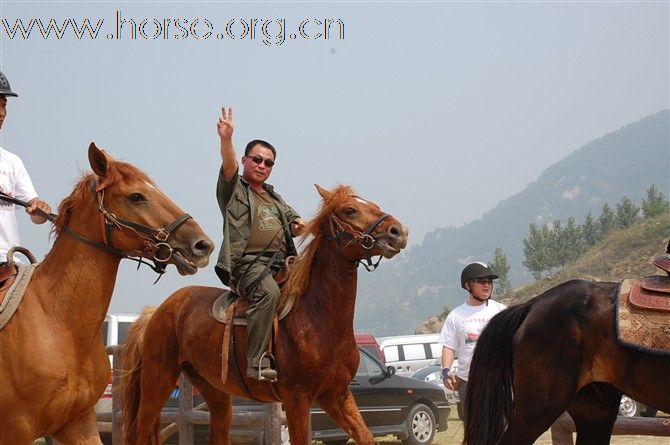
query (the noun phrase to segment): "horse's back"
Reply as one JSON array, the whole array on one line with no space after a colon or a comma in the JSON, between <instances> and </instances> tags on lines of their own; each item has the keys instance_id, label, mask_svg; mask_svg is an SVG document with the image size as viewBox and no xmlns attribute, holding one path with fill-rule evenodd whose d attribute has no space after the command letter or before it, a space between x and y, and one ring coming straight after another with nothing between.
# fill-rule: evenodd
<instances>
[{"instance_id":1,"label":"horse's back","mask_svg":"<svg viewBox=\"0 0 670 445\"><path fill-rule=\"evenodd\" d=\"M155 315L160 315L168 312L174 314L185 311L199 311L204 307L211 306L218 296L222 294L225 289L208 286L197 286L193 285L184 287L177 290L167 297L165 301L158 306Z\"/></svg>"}]
</instances>

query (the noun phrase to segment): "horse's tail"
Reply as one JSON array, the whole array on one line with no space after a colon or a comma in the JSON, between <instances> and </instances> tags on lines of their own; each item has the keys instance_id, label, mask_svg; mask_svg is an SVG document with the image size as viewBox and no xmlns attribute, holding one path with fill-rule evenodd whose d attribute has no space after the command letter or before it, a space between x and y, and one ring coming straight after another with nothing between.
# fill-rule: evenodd
<instances>
[{"instance_id":1,"label":"horse's tail","mask_svg":"<svg viewBox=\"0 0 670 445\"><path fill-rule=\"evenodd\" d=\"M518 328L527 316L532 303L528 302L507 309L493 317L479 337L470 367L465 405L464 444L475 445L493 445L499 443L511 418L513 407L512 391L513 383L513 338Z\"/></svg>"},{"instance_id":2,"label":"horse's tail","mask_svg":"<svg viewBox=\"0 0 670 445\"><path fill-rule=\"evenodd\" d=\"M122 348L121 359L121 377L120 390L123 397L121 425L123 429L126 443L130 443L136 429L136 423L141 397L142 350L144 335L147 326L156 309L155 307L147 307L142 312L139 318L130 328Z\"/></svg>"}]
</instances>

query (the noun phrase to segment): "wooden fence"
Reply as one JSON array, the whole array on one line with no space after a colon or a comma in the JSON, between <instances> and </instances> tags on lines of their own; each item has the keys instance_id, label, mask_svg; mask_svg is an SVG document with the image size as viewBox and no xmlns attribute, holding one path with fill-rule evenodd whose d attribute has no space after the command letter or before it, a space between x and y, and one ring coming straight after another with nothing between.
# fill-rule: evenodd
<instances>
[{"instance_id":1,"label":"wooden fence","mask_svg":"<svg viewBox=\"0 0 670 445\"><path fill-rule=\"evenodd\" d=\"M641 435L670 437L670 418L633 418L619 417L615 423L612 435ZM574 445L573 437L572 433L576 431L574 423L571 417L565 412L555 421L551 428L552 445Z\"/></svg>"},{"instance_id":2,"label":"wooden fence","mask_svg":"<svg viewBox=\"0 0 670 445\"><path fill-rule=\"evenodd\" d=\"M192 385L182 374L180 378L179 407L177 411L161 411L161 423L168 425L161 431L161 443L177 432L179 433L178 445L192 445L194 441L194 425L210 425L210 415L205 404L194 407ZM285 416L280 403L265 404L266 409L248 410L238 408L233 410L232 419L232 429L235 436L244 436L251 439L260 438L260 432L263 431L263 444L281 444L281 425L285 423ZM116 369L116 365L120 362L119 356L120 350L118 346L107 347L107 353L114 355L115 368L113 373L112 390L112 412L99 414L98 423L111 423L111 435L113 445L123 444L123 436L120 423L122 407L122 395L120 391L120 370Z\"/></svg>"}]
</instances>

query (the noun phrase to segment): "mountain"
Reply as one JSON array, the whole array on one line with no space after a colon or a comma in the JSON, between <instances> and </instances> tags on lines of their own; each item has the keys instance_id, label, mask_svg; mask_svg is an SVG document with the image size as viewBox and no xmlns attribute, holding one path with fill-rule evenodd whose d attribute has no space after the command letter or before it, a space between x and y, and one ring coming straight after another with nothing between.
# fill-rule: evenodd
<instances>
[{"instance_id":1,"label":"mountain","mask_svg":"<svg viewBox=\"0 0 670 445\"><path fill-rule=\"evenodd\" d=\"M666 251L670 237L670 210L651 218L645 219L626 229L615 230L602 240L579 257L569 263L558 273L513 290L498 300L509 306L524 302L559 284L574 278L578 278L595 281L604 281L619 282L625 279L653 275L663 275L662 271L652 264L653 259L662 255ZM445 317L436 315L420 324L415 333L436 333L441 329Z\"/></svg>"},{"instance_id":2,"label":"mountain","mask_svg":"<svg viewBox=\"0 0 670 445\"><path fill-rule=\"evenodd\" d=\"M511 267L509 276L514 287L533 280L522 264L523 256L522 240L528 236L528 226L531 221L541 225L559 219L565 222L568 217L574 216L579 224L589 210L596 218L605 202L614 208L624 195L639 204L646 195L647 190L654 185L668 197L670 190L670 110L664 110L625 126L585 145L545 170L538 178L519 193L501 202L481 218L458 228L451 227L437 228L426 236L421 244L413 246L373 273L360 273L355 325L356 330L370 331L379 336L412 333L420 322L443 311L445 307L453 308L464 301L465 295L459 284L460 271L466 263L473 260L491 261L495 247L501 247L507 256Z\"/></svg>"}]
</instances>

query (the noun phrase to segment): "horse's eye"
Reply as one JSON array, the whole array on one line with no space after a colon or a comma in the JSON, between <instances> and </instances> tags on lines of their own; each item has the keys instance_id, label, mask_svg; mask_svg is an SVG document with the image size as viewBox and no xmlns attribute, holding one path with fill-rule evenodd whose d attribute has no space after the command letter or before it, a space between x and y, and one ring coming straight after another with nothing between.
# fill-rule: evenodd
<instances>
[{"instance_id":1,"label":"horse's eye","mask_svg":"<svg viewBox=\"0 0 670 445\"><path fill-rule=\"evenodd\" d=\"M128 197L128 198L131 202L136 203L145 202L146 200L144 196L142 194L138 193L131 193Z\"/></svg>"},{"instance_id":2,"label":"horse's eye","mask_svg":"<svg viewBox=\"0 0 670 445\"><path fill-rule=\"evenodd\" d=\"M344 210L344 214L347 216L351 216L355 214L357 212L356 209L349 207Z\"/></svg>"}]
</instances>

